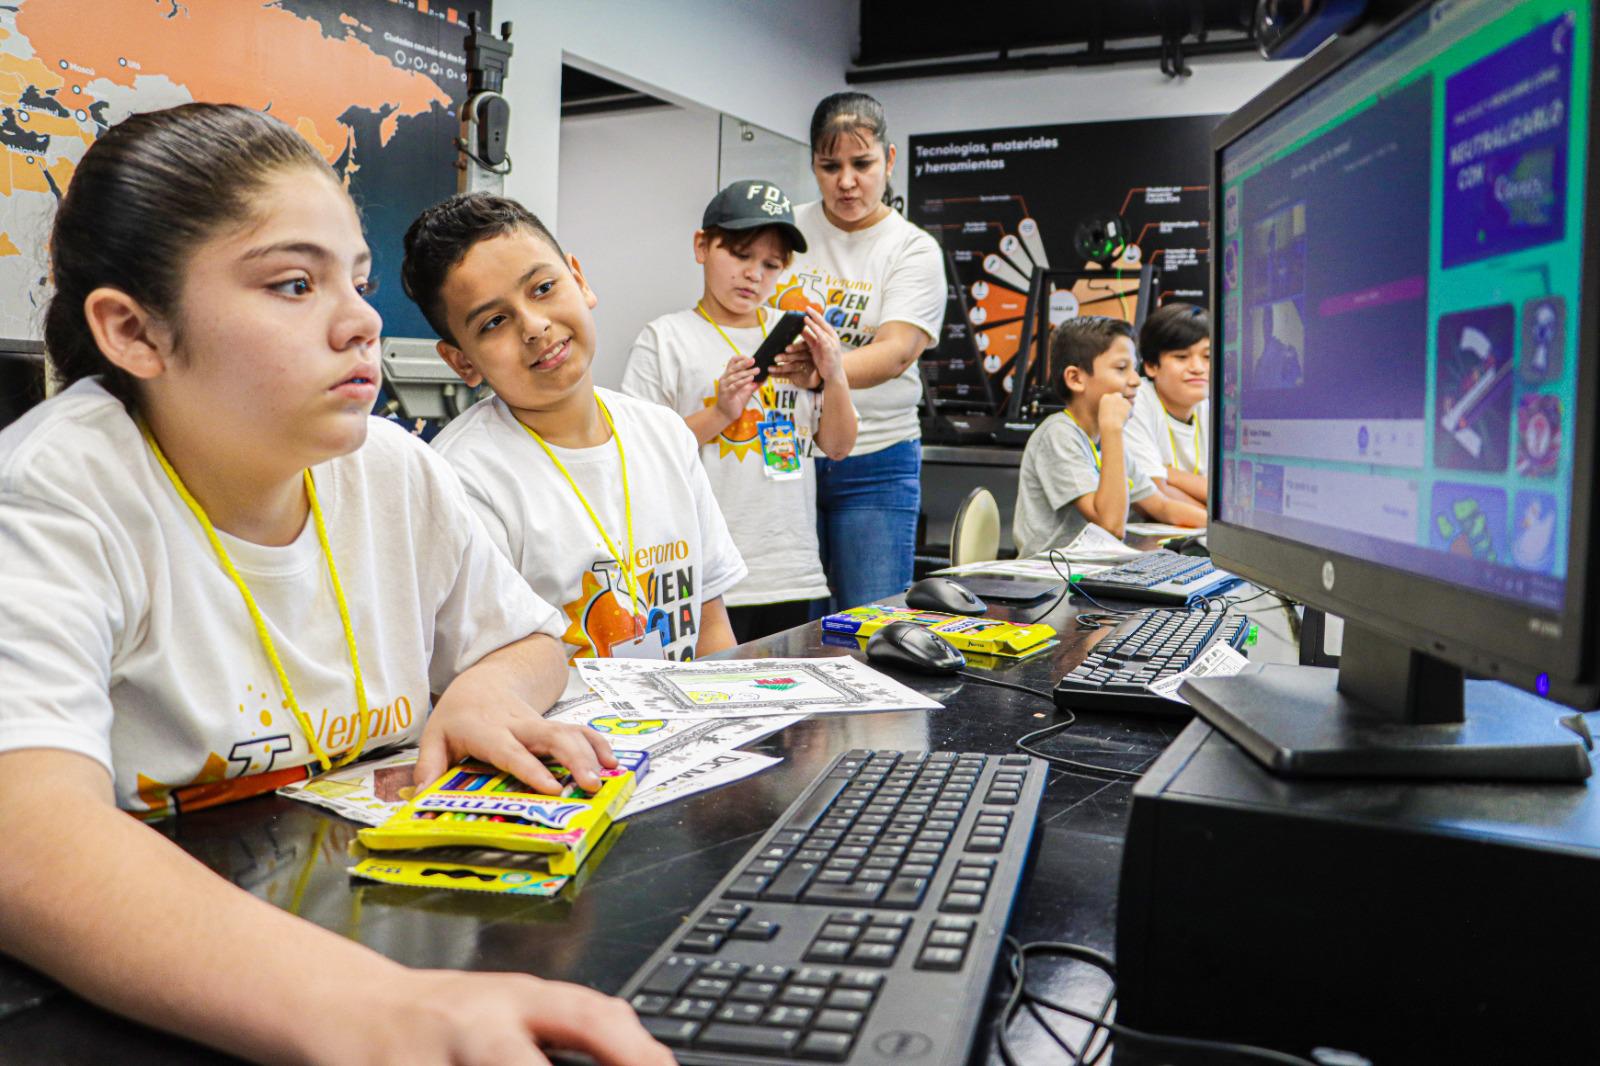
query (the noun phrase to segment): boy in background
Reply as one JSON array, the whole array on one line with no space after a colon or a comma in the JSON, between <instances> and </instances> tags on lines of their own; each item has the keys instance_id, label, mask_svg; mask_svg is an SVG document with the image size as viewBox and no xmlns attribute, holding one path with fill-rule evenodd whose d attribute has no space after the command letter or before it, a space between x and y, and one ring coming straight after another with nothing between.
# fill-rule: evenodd
<instances>
[{"instance_id":1,"label":"boy in background","mask_svg":"<svg viewBox=\"0 0 1600 1066\"><path fill-rule=\"evenodd\" d=\"M597 301L574 257L567 256L540 221L514 200L480 193L460 195L426 210L405 234L404 287L440 336L437 352L470 387L487 380L495 392L452 422L432 442L457 472L491 536L537 593L562 611L568 655L692 659L735 644L721 595L747 574L699 462L697 443L682 419L670 410L594 386L590 369L597 345L592 310Z\"/></svg>"},{"instance_id":2,"label":"boy in background","mask_svg":"<svg viewBox=\"0 0 1600 1066\"><path fill-rule=\"evenodd\" d=\"M1209 316L1203 308L1178 301L1163 305L1148 316L1139 334L1139 351L1147 381L1138 390L1124 435L1127 451L1150 475L1158 491L1178 501L1204 507L1207 500L1207 436L1211 345Z\"/></svg>"},{"instance_id":3,"label":"boy in background","mask_svg":"<svg viewBox=\"0 0 1600 1066\"><path fill-rule=\"evenodd\" d=\"M1069 544L1091 521L1121 539L1131 505L1154 521L1191 526L1204 525L1205 510L1158 493L1149 475L1126 451L1124 432L1140 384L1132 328L1123 320L1101 317L1078 317L1059 324L1049 341L1051 367L1059 369L1067 400L1066 410L1047 417L1032 434L1023 453L1013 531L1020 558Z\"/></svg>"},{"instance_id":4,"label":"boy in background","mask_svg":"<svg viewBox=\"0 0 1600 1066\"><path fill-rule=\"evenodd\" d=\"M667 406L682 416L699 443L701 460L750 575L725 594L734 635L743 642L806 623L825 609L829 591L818 548L814 448L835 460L848 456L856 438L857 421L837 335L816 308L808 308L801 339L821 380L816 392L773 374L758 386L753 355L783 313L765 306L794 253L807 248L781 188L762 180L743 180L726 187L708 204L694 238L694 254L704 273L703 290L696 305L652 320L635 340L621 387L626 394Z\"/></svg>"}]
</instances>

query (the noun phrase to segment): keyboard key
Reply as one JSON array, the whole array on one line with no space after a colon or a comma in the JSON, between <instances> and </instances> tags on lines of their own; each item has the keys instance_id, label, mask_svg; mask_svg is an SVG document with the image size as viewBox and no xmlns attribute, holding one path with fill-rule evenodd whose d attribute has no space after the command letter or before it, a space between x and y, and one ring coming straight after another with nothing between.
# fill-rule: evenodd
<instances>
[{"instance_id":1,"label":"keyboard key","mask_svg":"<svg viewBox=\"0 0 1600 1066\"><path fill-rule=\"evenodd\" d=\"M730 884L723 894L726 898L739 899L758 899L768 882L768 878L762 875L754 874L743 874Z\"/></svg>"},{"instance_id":2,"label":"keyboard key","mask_svg":"<svg viewBox=\"0 0 1600 1066\"><path fill-rule=\"evenodd\" d=\"M732 980L727 979L699 977L689 983L684 992L685 996L719 999L725 995L733 986Z\"/></svg>"},{"instance_id":3,"label":"keyboard key","mask_svg":"<svg viewBox=\"0 0 1600 1066\"><path fill-rule=\"evenodd\" d=\"M731 939L763 941L771 939L777 935L781 928L779 923L761 920L742 922L728 934Z\"/></svg>"},{"instance_id":4,"label":"keyboard key","mask_svg":"<svg viewBox=\"0 0 1600 1066\"><path fill-rule=\"evenodd\" d=\"M821 1006L826 996L826 989L822 987L792 984L784 988L778 996L778 1003L799 1007L815 1008Z\"/></svg>"},{"instance_id":5,"label":"keyboard key","mask_svg":"<svg viewBox=\"0 0 1600 1066\"><path fill-rule=\"evenodd\" d=\"M898 944L868 943L860 943L850 952L849 961L858 965L868 965L889 966L898 952Z\"/></svg>"},{"instance_id":6,"label":"keyboard key","mask_svg":"<svg viewBox=\"0 0 1600 1066\"><path fill-rule=\"evenodd\" d=\"M884 975L880 972L864 970L848 970L840 971L836 984L838 988L849 989L866 992L870 994L881 988L884 982Z\"/></svg>"},{"instance_id":7,"label":"keyboard key","mask_svg":"<svg viewBox=\"0 0 1600 1066\"><path fill-rule=\"evenodd\" d=\"M775 983L780 985L789 978L791 970L785 966L770 964L758 964L748 968L744 976L749 980Z\"/></svg>"},{"instance_id":8,"label":"keyboard key","mask_svg":"<svg viewBox=\"0 0 1600 1066\"><path fill-rule=\"evenodd\" d=\"M739 1024L755 1024L761 1020L765 1012L765 1008L759 1004L753 1003L736 1002L724 1005L716 1012L715 1017L717 1021Z\"/></svg>"},{"instance_id":9,"label":"keyboard key","mask_svg":"<svg viewBox=\"0 0 1600 1066\"><path fill-rule=\"evenodd\" d=\"M801 1030L794 1028L769 1028L761 1026L746 1026L715 1022L704 1027L694 1044L696 1048L771 1055L788 1054L800 1042Z\"/></svg>"},{"instance_id":10,"label":"keyboard key","mask_svg":"<svg viewBox=\"0 0 1600 1066\"><path fill-rule=\"evenodd\" d=\"M975 919L940 916L934 919L933 925L934 929L948 930L973 931L976 927Z\"/></svg>"},{"instance_id":11,"label":"keyboard key","mask_svg":"<svg viewBox=\"0 0 1600 1066\"><path fill-rule=\"evenodd\" d=\"M725 938L722 933L691 932L680 938L675 946L680 951L708 954L714 953L721 948Z\"/></svg>"},{"instance_id":12,"label":"keyboard key","mask_svg":"<svg viewBox=\"0 0 1600 1066\"><path fill-rule=\"evenodd\" d=\"M698 960L676 956L668 956L639 987L641 992L676 996L694 976L700 965Z\"/></svg>"},{"instance_id":13,"label":"keyboard key","mask_svg":"<svg viewBox=\"0 0 1600 1066\"><path fill-rule=\"evenodd\" d=\"M940 947L965 948L970 942L971 935L963 931L935 929L929 931L926 943L931 946Z\"/></svg>"},{"instance_id":14,"label":"keyboard key","mask_svg":"<svg viewBox=\"0 0 1600 1066\"><path fill-rule=\"evenodd\" d=\"M636 1012L641 1016L656 1015L661 1014L670 1004L671 1000L669 996L656 994L640 993L632 997L630 1002Z\"/></svg>"},{"instance_id":15,"label":"keyboard key","mask_svg":"<svg viewBox=\"0 0 1600 1066\"><path fill-rule=\"evenodd\" d=\"M794 974L793 985L826 987L832 985L838 975L838 971L834 968L815 966L803 966Z\"/></svg>"},{"instance_id":16,"label":"keyboard key","mask_svg":"<svg viewBox=\"0 0 1600 1066\"><path fill-rule=\"evenodd\" d=\"M854 1033L860 1028L865 1016L860 1010L834 1009L826 1009L819 1012L816 1017L815 1029Z\"/></svg>"},{"instance_id":17,"label":"keyboard key","mask_svg":"<svg viewBox=\"0 0 1600 1066\"><path fill-rule=\"evenodd\" d=\"M1002 848L1004 838L1000 836L975 834L969 838L966 850L970 852L989 853L998 853Z\"/></svg>"},{"instance_id":18,"label":"keyboard key","mask_svg":"<svg viewBox=\"0 0 1600 1066\"><path fill-rule=\"evenodd\" d=\"M849 941L820 940L815 942L808 948L804 957L806 962L841 962L846 960L851 953L852 945Z\"/></svg>"},{"instance_id":19,"label":"keyboard key","mask_svg":"<svg viewBox=\"0 0 1600 1066\"><path fill-rule=\"evenodd\" d=\"M846 988L835 988L829 995L826 1003L829 1008L857 1011L865 1011L872 1005L872 993L863 990Z\"/></svg>"},{"instance_id":20,"label":"keyboard key","mask_svg":"<svg viewBox=\"0 0 1600 1066\"><path fill-rule=\"evenodd\" d=\"M962 893L975 893L980 895L986 891L988 882L972 879L958 879L951 881L950 891Z\"/></svg>"},{"instance_id":21,"label":"keyboard key","mask_svg":"<svg viewBox=\"0 0 1600 1066\"><path fill-rule=\"evenodd\" d=\"M957 913L978 913L982 907L982 896L970 893L948 893L939 907L941 911Z\"/></svg>"},{"instance_id":22,"label":"keyboard key","mask_svg":"<svg viewBox=\"0 0 1600 1066\"><path fill-rule=\"evenodd\" d=\"M695 998L685 998L674 1001L667 1010L667 1015L674 1018L685 1018L697 1020L704 1020L709 1018L716 1009L717 1001L713 999Z\"/></svg>"},{"instance_id":23,"label":"keyboard key","mask_svg":"<svg viewBox=\"0 0 1600 1066\"><path fill-rule=\"evenodd\" d=\"M770 1008L762 1020L762 1024L771 1026L804 1028L811 1020L815 1013L812 1008L800 1006L780 1005Z\"/></svg>"},{"instance_id":24,"label":"keyboard key","mask_svg":"<svg viewBox=\"0 0 1600 1066\"><path fill-rule=\"evenodd\" d=\"M730 999L738 1001L759 1003L764 1005L770 1003L777 994L779 986L774 982L742 980L734 987L729 995Z\"/></svg>"},{"instance_id":25,"label":"keyboard key","mask_svg":"<svg viewBox=\"0 0 1600 1066\"><path fill-rule=\"evenodd\" d=\"M817 873L820 864L813 862L793 861L767 885L761 894L761 899L782 902L792 902L798 899L801 893Z\"/></svg>"},{"instance_id":26,"label":"keyboard key","mask_svg":"<svg viewBox=\"0 0 1600 1066\"><path fill-rule=\"evenodd\" d=\"M639 1020L648 1033L660 1042L670 1047L686 1047L700 1029L700 1023L691 1020L662 1017L643 1017Z\"/></svg>"},{"instance_id":27,"label":"keyboard key","mask_svg":"<svg viewBox=\"0 0 1600 1066\"><path fill-rule=\"evenodd\" d=\"M742 963L724 960L714 960L703 965L698 971L701 976L736 979L744 973L745 967Z\"/></svg>"},{"instance_id":28,"label":"keyboard key","mask_svg":"<svg viewBox=\"0 0 1600 1066\"><path fill-rule=\"evenodd\" d=\"M860 939L862 943L888 944L900 944L904 937L904 930L896 927L876 925L865 930Z\"/></svg>"},{"instance_id":29,"label":"keyboard key","mask_svg":"<svg viewBox=\"0 0 1600 1066\"><path fill-rule=\"evenodd\" d=\"M961 948L930 946L922 950L915 964L915 969L945 971L960 970L966 952Z\"/></svg>"},{"instance_id":30,"label":"keyboard key","mask_svg":"<svg viewBox=\"0 0 1600 1066\"><path fill-rule=\"evenodd\" d=\"M832 884L813 882L801 896L806 902L844 905L873 903L883 894L884 882L858 882L851 884Z\"/></svg>"}]
</instances>

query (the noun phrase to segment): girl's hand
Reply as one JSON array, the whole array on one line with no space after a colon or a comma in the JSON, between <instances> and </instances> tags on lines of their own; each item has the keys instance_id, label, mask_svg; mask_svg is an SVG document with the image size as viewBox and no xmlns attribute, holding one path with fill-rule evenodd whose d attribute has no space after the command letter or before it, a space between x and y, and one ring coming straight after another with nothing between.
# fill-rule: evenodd
<instances>
[{"instance_id":1,"label":"girl's hand","mask_svg":"<svg viewBox=\"0 0 1600 1066\"><path fill-rule=\"evenodd\" d=\"M603 1066L672 1066L673 1055L645 1032L628 1003L577 985L543 980L523 974L434 971L401 971L389 986L368 991L389 993L372 1011L361 1011L357 1023L342 1022L343 1029L322 1045L324 1061L343 1064L449 1064L453 1066L550 1066L544 1050L568 1050L586 1053Z\"/></svg>"},{"instance_id":2,"label":"girl's hand","mask_svg":"<svg viewBox=\"0 0 1600 1066\"><path fill-rule=\"evenodd\" d=\"M613 768L618 764L605 737L588 728L545 720L540 710L508 693L493 675L475 677L475 669L461 673L437 702L424 729L414 776L418 788L432 783L463 758L470 756L511 774L542 794L559 795L560 785L536 755L548 755L571 772L577 786L592 793L601 787L600 767Z\"/></svg>"},{"instance_id":3,"label":"girl's hand","mask_svg":"<svg viewBox=\"0 0 1600 1066\"><path fill-rule=\"evenodd\" d=\"M730 359L717 383L716 409L730 423L739 419L758 387L755 381L755 361L748 356L736 355Z\"/></svg>"}]
</instances>

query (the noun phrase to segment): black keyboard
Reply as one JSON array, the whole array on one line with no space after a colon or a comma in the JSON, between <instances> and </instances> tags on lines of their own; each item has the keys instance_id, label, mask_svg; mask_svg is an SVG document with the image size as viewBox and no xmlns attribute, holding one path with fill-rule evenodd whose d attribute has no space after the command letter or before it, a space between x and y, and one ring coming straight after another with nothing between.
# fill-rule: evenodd
<instances>
[{"instance_id":1,"label":"black keyboard","mask_svg":"<svg viewBox=\"0 0 1600 1066\"><path fill-rule=\"evenodd\" d=\"M1083 576L1073 584L1095 597L1114 597L1172 606L1187 606L1206 596L1220 592L1241 582L1237 576L1213 566L1209 559L1183 555L1163 549L1145 553L1117 566Z\"/></svg>"},{"instance_id":2,"label":"black keyboard","mask_svg":"<svg viewBox=\"0 0 1600 1066\"><path fill-rule=\"evenodd\" d=\"M1147 686L1159 678L1180 672L1220 640L1241 651L1249 635L1250 623L1246 617L1219 612L1159 610L1144 612L1134 624L1100 640L1080 665L1060 680L1053 691L1056 705L1062 709L1123 713L1191 715L1188 705L1153 694Z\"/></svg>"},{"instance_id":3,"label":"black keyboard","mask_svg":"<svg viewBox=\"0 0 1600 1066\"><path fill-rule=\"evenodd\" d=\"M622 990L647 1028L686 1064L915 1061L919 1066L966 1064L1007 921L1023 873L1045 778L1045 764L1028 756L855 750L836 759L693 912L680 932L658 950Z\"/></svg>"}]
</instances>

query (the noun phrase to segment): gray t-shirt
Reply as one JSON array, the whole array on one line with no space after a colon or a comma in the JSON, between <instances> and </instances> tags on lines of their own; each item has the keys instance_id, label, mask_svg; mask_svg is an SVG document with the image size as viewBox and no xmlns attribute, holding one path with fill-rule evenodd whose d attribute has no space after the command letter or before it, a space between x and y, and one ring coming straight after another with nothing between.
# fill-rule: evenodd
<instances>
[{"instance_id":1,"label":"gray t-shirt","mask_svg":"<svg viewBox=\"0 0 1600 1066\"><path fill-rule=\"evenodd\" d=\"M1020 468L1018 495L1013 524L1013 536L1019 556L1024 558L1070 543L1088 522L1073 501L1098 489L1100 476L1096 447L1085 432L1064 413L1051 414L1034 430L1025 448ZM1156 491L1150 477L1125 446L1127 474L1131 481L1130 504L1148 497Z\"/></svg>"}]
</instances>

